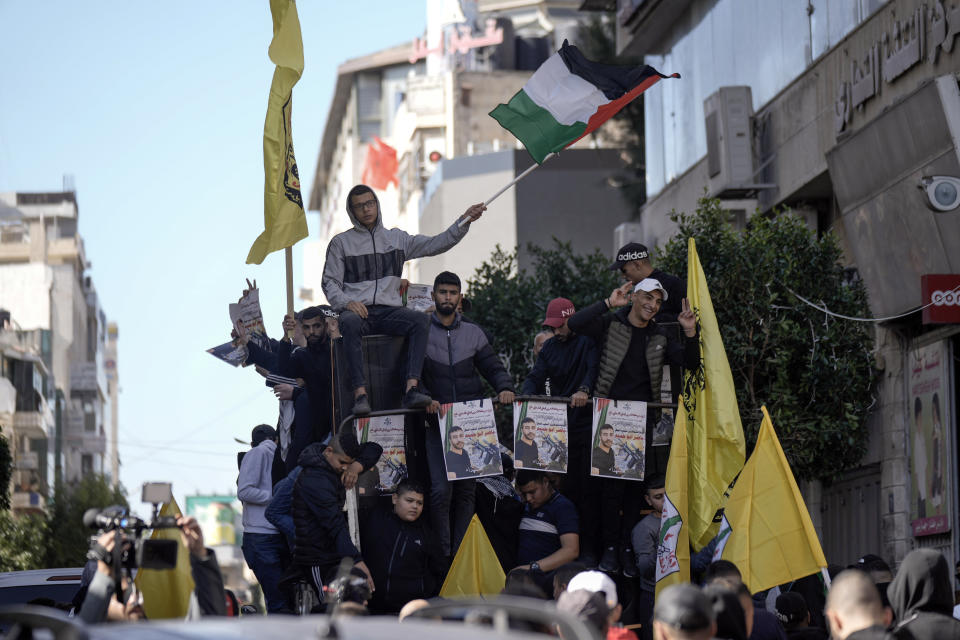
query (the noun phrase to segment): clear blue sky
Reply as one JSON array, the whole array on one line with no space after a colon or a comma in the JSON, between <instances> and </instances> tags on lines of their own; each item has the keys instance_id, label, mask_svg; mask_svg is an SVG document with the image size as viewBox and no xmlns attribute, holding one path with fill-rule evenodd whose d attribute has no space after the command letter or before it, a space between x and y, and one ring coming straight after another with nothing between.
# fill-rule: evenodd
<instances>
[{"instance_id":1,"label":"clear blue sky","mask_svg":"<svg viewBox=\"0 0 960 640\"><path fill-rule=\"evenodd\" d=\"M0 0L0 191L59 191L64 173L74 175L80 214L79 223L94 281L107 317L119 324L120 425L121 479L139 509L139 487L143 481L172 481L178 501L188 494L235 491L237 438L248 440L254 424L276 424L277 402L252 369L233 369L204 352L227 339L230 327L226 306L239 296L246 277L258 280L268 331L278 336L285 303L282 252L271 254L261 266L244 265L246 254L263 225L262 130L273 66L266 53L273 32L268 0L169 0L162 2ZM302 0L298 7L305 53L305 71L294 91L293 134L305 199L311 188L317 153L340 62L421 36L426 23L426 0L357 0L346 3L323 0ZM301 256L295 247L295 286L299 286ZM307 214L312 236L317 230L316 216Z\"/></svg>"}]
</instances>

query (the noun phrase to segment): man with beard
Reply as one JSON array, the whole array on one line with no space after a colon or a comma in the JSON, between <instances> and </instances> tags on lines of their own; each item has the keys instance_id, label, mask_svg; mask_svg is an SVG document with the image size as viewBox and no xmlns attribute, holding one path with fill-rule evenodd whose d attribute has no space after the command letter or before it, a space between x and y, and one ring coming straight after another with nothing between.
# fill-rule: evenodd
<instances>
[{"instance_id":1,"label":"man with beard","mask_svg":"<svg viewBox=\"0 0 960 640\"><path fill-rule=\"evenodd\" d=\"M411 235L398 228L386 229L382 223L379 200L371 188L361 184L353 187L347 194L347 212L353 227L332 237L328 245L322 280L322 289L330 304L340 312L339 327L343 337L350 385L354 392L353 415L365 415L371 411L362 364L361 342L364 335L375 333L407 337L406 382L403 403L404 408L425 408L432 399L419 388L428 326L424 314L403 307L401 300L401 274L405 261L420 257L437 255L451 249L466 235L471 223L479 219L486 208L482 203L471 206L445 231L435 236Z\"/></svg>"},{"instance_id":2,"label":"man with beard","mask_svg":"<svg viewBox=\"0 0 960 640\"><path fill-rule=\"evenodd\" d=\"M584 514L585 486L589 472L589 456L592 421L592 411L588 401L596 378L599 354L595 341L591 338L574 333L568 326L568 319L576 313L575 305L566 298L555 298L548 303L542 326L553 332L553 337L545 342L533 368L523 383L521 390L522 395L550 395L570 398L568 413L569 444L568 451L568 470L563 479L563 493L575 504L582 519ZM593 541L585 540L584 548L590 548Z\"/></svg>"},{"instance_id":3,"label":"man with beard","mask_svg":"<svg viewBox=\"0 0 960 640\"><path fill-rule=\"evenodd\" d=\"M463 429L457 426L453 426L449 433L449 447L445 454L447 473L447 479L452 480L468 477L475 473L475 469L472 467L469 456L464 447L465 443L465 435Z\"/></svg>"},{"instance_id":4,"label":"man with beard","mask_svg":"<svg viewBox=\"0 0 960 640\"><path fill-rule=\"evenodd\" d=\"M495 390L501 404L512 404L514 397L512 381L479 325L463 321L456 310L461 298L461 281L455 273L442 272L435 278L432 295L435 303L435 311L431 316L421 387L434 398L428 410L434 415L442 404L484 399L485 395L481 374ZM455 553L474 513L476 485L473 479L452 482L444 469L444 449L436 416L431 414L427 419L426 434L426 457L431 483L429 501L432 523L444 555ZM457 437L462 442L463 434L461 430ZM452 432L451 445L455 444Z\"/></svg>"},{"instance_id":5,"label":"man with beard","mask_svg":"<svg viewBox=\"0 0 960 640\"><path fill-rule=\"evenodd\" d=\"M676 319L686 335L682 343L671 338L654 320L669 295L659 280L647 278L634 285L629 283L613 291L608 297L581 310L568 319L569 329L595 339L601 347L594 393L596 397L649 402L659 400L661 372L664 360L691 370L700 366L699 342L695 317L686 299L681 301L681 312ZM586 502L592 508L599 507L599 513L583 518L586 522L599 524L604 549L599 568L615 574L622 563L629 578L636 575L635 559L629 541L632 530L639 518L639 505L643 504L640 485L630 489L634 494L624 501L625 483L617 480L603 480L598 486L590 485L594 499ZM652 428L648 423L646 431L646 457L644 468L647 475L664 474L669 453L669 446L652 447ZM623 553L618 559L618 545Z\"/></svg>"},{"instance_id":6,"label":"man with beard","mask_svg":"<svg viewBox=\"0 0 960 640\"><path fill-rule=\"evenodd\" d=\"M535 441L537 428L536 421L530 417L526 417L520 424L521 433L520 438L516 440L514 456L516 462L520 468L538 468L542 467L540 460L538 447Z\"/></svg>"},{"instance_id":7,"label":"man with beard","mask_svg":"<svg viewBox=\"0 0 960 640\"><path fill-rule=\"evenodd\" d=\"M592 473L606 475L619 475L615 465L615 455L612 448L613 444L615 431L613 426L604 423L599 429L598 445L593 449L592 456Z\"/></svg>"},{"instance_id":8,"label":"man with beard","mask_svg":"<svg viewBox=\"0 0 960 640\"><path fill-rule=\"evenodd\" d=\"M299 455L305 447L314 442L324 442L331 432L331 357L327 327L328 311L318 305L303 310L300 315L300 326L307 343L306 348L300 348L288 342L279 341L275 354L267 354L253 342L247 343L249 362L263 366L282 376L304 379L306 391L288 384L278 384L273 387L278 399L293 401L295 409L294 427L290 447L286 460L288 473L296 466ZM354 481L360 465L354 465L348 477ZM291 319L287 316L284 323L285 328L290 327ZM349 482L347 488L352 488L354 482Z\"/></svg>"}]
</instances>

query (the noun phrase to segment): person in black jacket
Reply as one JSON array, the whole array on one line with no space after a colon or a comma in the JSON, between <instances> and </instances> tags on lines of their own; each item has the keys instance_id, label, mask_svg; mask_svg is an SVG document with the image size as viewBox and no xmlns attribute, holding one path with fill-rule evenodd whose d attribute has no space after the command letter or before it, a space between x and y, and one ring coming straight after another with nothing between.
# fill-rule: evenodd
<instances>
[{"instance_id":1,"label":"person in black jacket","mask_svg":"<svg viewBox=\"0 0 960 640\"><path fill-rule=\"evenodd\" d=\"M482 399L486 395L478 370L497 392L501 404L512 404L514 397L513 383L479 325L462 321L456 310L461 298L461 281L455 273L442 272L435 278L432 295L435 303L435 311L431 316L421 386L434 399L427 411L434 415L442 404ZM436 415L427 417L426 439L426 456L430 479L429 507L433 530L437 533L441 549L446 557L455 553L474 513L476 482L471 479L448 481L444 451Z\"/></svg>"},{"instance_id":2,"label":"person in black jacket","mask_svg":"<svg viewBox=\"0 0 960 640\"><path fill-rule=\"evenodd\" d=\"M392 497L392 508L372 509L361 529L361 539L364 558L377 588L369 605L372 612L395 614L410 600L433 597L438 593L445 567L429 528L420 517L423 511L425 491L420 484L405 478L397 485L396 492Z\"/></svg>"},{"instance_id":3,"label":"person in black jacket","mask_svg":"<svg viewBox=\"0 0 960 640\"><path fill-rule=\"evenodd\" d=\"M633 242L625 245L618 250L615 261L607 267L613 271L619 271L628 283L635 285L645 279L650 278L658 280L664 288L667 293L662 305L655 318L659 322L676 322L678 316L682 311L681 301L686 297L686 282L675 276L653 267L649 258L649 252L646 246L639 243Z\"/></svg>"},{"instance_id":4,"label":"person in black jacket","mask_svg":"<svg viewBox=\"0 0 960 640\"><path fill-rule=\"evenodd\" d=\"M353 558L356 567L366 574L372 591L374 583L360 553L351 541L343 508L345 501L345 484L355 484L358 473L370 468L378 461L383 447L373 442L359 444L354 430L346 429L328 445L314 443L306 447L299 457L299 464L303 468L294 485L293 496L293 517L296 536L293 561L309 574L321 603L324 599L322 587L333 579L341 560L346 557Z\"/></svg>"},{"instance_id":5,"label":"person in black jacket","mask_svg":"<svg viewBox=\"0 0 960 640\"><path fill-rule=\"evenodd\" d=\"M552 331L554 336L546 341L532 369L523 383L521 390L522 395L545 395L569 397L568 422L569 436L568 471L563 477L562 493L575 503L582 522L585 513L585 485L589 470L589 456L591 436L592 412L589 400L596 378L599 355L595 340L589 336L575 334L570 328L567 320L577 312L572 302L564 298L555 298L549 302L542 325Z\"/></svg>"},{"instance_id":6,"label":"person in black jacket","mask_svg":"<svg viewBox=\"0 0 960 640\"><path fill-rule=\"evenodd\" d=\"M567 324L573 332L593 338L601 345L597 377L594 387L594 396L622 400L635 400L649 402L659 398L660 380L664 360L691 370L700 366L700 351L695 317L685 299L681 301L681 312L677 319L686 336L682 344L672 338L660 328L654 318L669 296L662 284L653 278L648 278L635 285L629 283L613 291L608 297L581 310L568 319ZM594 529L584 533L589 542L600 536L604 550L599 567L604 571L617 573L622 562L627 577L636 575L635 558L628 538L639 517L639 507L642 503L641 486L631 488L636 494L624 502L625 482L606 479L587 483L592 498L585 502L596 510L585 517L585 523ZM652 422L648 420L646 431L645 475L665 474L669 446L652 447ZM625 511L621 520L621 507Z\"/></svg>"}]
</instances>

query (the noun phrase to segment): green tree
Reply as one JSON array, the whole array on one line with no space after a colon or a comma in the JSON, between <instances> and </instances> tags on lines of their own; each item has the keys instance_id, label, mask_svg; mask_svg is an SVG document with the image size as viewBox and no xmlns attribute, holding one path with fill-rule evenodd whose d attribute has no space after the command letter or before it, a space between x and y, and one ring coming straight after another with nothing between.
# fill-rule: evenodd
<instances>
[{"instance_id":1,"label":"green tree","mask_svg":"<svg viewBox=\"0 0 960 640\"><path fill-rule=\"evenodd\" d=\"M45 551L49 538L46 519L40 515L26 515L15 518L9 510L0 510L0 571L17 571L43 568L45 564Z\"/></svg>"},{"instance_id":2,"label":"green tree","mask_svg":"<svg viewBox=\"0 0 960 640\"><path fill-rule=\"evenodd\" d=\"M49 528L48 543L45 556L46 567L72 567L81 566L85 563L91 531L83 526L82 517L86 510L93 508L101 509L111 505L119 505L129 508L123 487L114 488L104 475L88 475L73 485L58 483L47 509L47 524Z\"/></svg>"},{"instance_id":3,"label":"green tree","mask_svg":"<svg viewBox=\"0 0 960 640\"><path fill-rule=\"evenodd\" d=\"M868 323L836 319L800 301L790 290L837 313L860 318L870 316L865 289L861 282L846 283L840 263L842 252L832 232L818 237L796 216L784 211L770 216L755 215L742 233L732 228L719 200L701 199L695 214L672 214L680 230L661 251L659 266L670 273L687 274L687 237L695 238L734 379L741 417L751 447L759 429L761 404L767 406L785 452L796 476L829 480L857 463L864 453L867 437L866 416L875 399L872 394L877 373L874 365L872 327Z\"/></svg>"},{"instance_id":4,"label":"green tree","mask_svg":"<svg viewBox=\"0 0 960 640\"><path fill-rule=\"evenodd\" d=\"M569 244L553 238L553 246L548 248L527 245L533 259L532 273L517 268L517 251L506 252L498 245L488 260L482 263L468 281L468 291L472 306L470 317L491 333L494 339L493 347L501 357L517 385L521 384L532 365L532 340L540 330L548 302L555 297L569 298L578 309L601 299L612 291L619 284L617 272L608 270L609 258L598 251L584 255L577 255Z\"/></svg>"}]
</instances>

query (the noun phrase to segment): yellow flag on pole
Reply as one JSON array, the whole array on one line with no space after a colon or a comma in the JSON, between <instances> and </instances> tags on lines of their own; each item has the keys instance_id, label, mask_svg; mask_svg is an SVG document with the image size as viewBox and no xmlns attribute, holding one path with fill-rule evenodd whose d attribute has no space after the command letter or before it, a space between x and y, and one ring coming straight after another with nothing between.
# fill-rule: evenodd
<instances>
[{"instance_id":1,"label":"yellow flag on pole","mask_svg":"<svg viewBox=\"0 0 960 640\"><path fill-rule=\"evenodd\" d=\"M688 419L682 401L678 408L675 422L665 480L665 495L657 547L656 570L656 594L669 585L689 582L690 576L689 528L686 521L688 513L688 450L687 445Z\"/></svg>"},{"instance_id":2,"label":"yellow flag on pole","mask_svg":"<svg viewBox=\"0 0 960 640\"><path fill-rule=\"evenodd\" d=\"M713 518L722 506L726 490L743 467L745 456L745 442L733 380L707 284L693 238L688 239L687 297L691 308L696 315L699 327L701 362L696 370L685 372L681 392L687 420L688 465L689 537L694 548L699 550L715 536L719 526Z\"/></svg>"},{"instance_id":3,"label":"yellow flag on pole","mask_svg":"<svg viewBox=\"0 0 960 640\"><path fill-rule=\"evenodd\" d=\"M291 246L308 235L291 132L292 89L302 75L304 62L300 25L295 2L291 0L270 0L274 35L268 51L269 57L276 65L271 87L264 127L263 145L265 181L264 196L264 231L255 241L246 259L246 264L261 264L268 253Z\"/></svg>"},{"instance_id":4,"label":"yellow flag on pole","mask_svg":"<svg viewBox=\"0 0 960 640\"><path fill-rule=\"evenodd\" d=\"M150 540L174 540L178 542L177 564L174 569L139 569L134 582L143 595L143 607L148 619L182 618L187 615L190 598L195 586L192 575L189 550L183 542L178 528L154 529ZM161 507L160 516L180 516L181 512L174 499Z\"/></svg>"},{"instance_id":5,"label":"yellow flag on pole","mask_svg":"<svg viewBox=\"0 0 960 640\"><path fill-rule=\"evenodd\" d=\"M762 422L756 446L740 475L726 505L714 559L724 559L735 563L741 571L744 582L753 593L816 573L827 566L821 546L791 470L774 430L769 414L764 405Z\"/></svg>"},{"instance_id":6,"label":"yellow flag on pole","mask_svg":"<svg viewBox=\"0 0 960 640\"><path fill-rule=\"evenodd\" d=\"M503 589L505 582L505 575L494 550L477 515L474 514L439 593L443 597L471 597L487 595L497 595Z\"/></svg>"}]
</instances>

